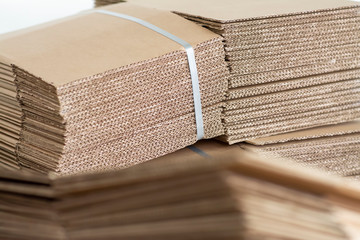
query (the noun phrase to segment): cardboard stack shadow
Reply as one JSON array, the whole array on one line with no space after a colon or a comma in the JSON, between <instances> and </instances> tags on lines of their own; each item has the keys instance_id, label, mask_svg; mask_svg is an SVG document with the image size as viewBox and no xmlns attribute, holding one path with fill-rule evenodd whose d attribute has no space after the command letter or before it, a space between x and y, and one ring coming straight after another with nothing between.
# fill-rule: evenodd
<instances>
[{"instance_id":1,"label":"cardboard stack shadow","mask_svg":"<svg viewBox=\"0 0 360 240\"><path fill-rule=\"evenodd\" d=\"M350 121L360 116L360 69L360 49L359 42L360 32L359 3L343 0L322 0L318 1L302 0L298 1L268 0L225 1L207 0L192 1L142 0L128 0L134 4L172 11L223 36L225 40L226 56L231 75L228 82L229 88L224 114L225 134L221 139L231 143L318 126Z\"/></svg>"},{"instance_id":2,"label":"cardboard stack shadow","mask_svg":"<svg viewBox=\"0 0 360 240\"><path fill-rule=\"evenodd\" d=\"M360 120L334 125L325 126L278 135L251 140L240 144L241 147L247 150L261 154L271 154L285 158L292 159L306 167L319 168L327 172L349 178L358 178L360 174Z\"/></svg>"},{"instance_id":3,"label":"cardboard stack shadow","mask_svg":"<svg viewBox=\"0 0 360 240\"><path fill-rule=\"evenodd\" d=\"M198 143L190 149L184 149L159 159L124 170L95 174L51 178L18 171L12 174L0 169L0 194L1 198L0 211L0 239L87 239L267 239L265 238L302 240L315 239L340 240L355 240L359 230L359 189L342 179L333 178L285 164L276 160L259 158L241 149L237 145L229 146L210 141ZM204 157L197 152L204 152L209 158Z\"/></svg>"},{"instance_id":4,"label":"cardboard stack shadow","mask_svg":"<svg viewBox=\"0 0 360 240\"><path fill-rule=\"evenodd\" d=\"M42 172L53 172L59 174L69 174L86 171L101 171L116 168L123 168L161 156L192 144L197 140L192 87L188 61L185 49L177 43L139 24L120 18L92 11L88 11L63 19L0 36L0 49L1 61L0 84L1 98L6 100L0 102L1 111L0 128L5 129L2 135L0 158L2 164L19 166ZM227 86L228 71L224 59L223 38L172 13L125 4L118 4L103 9L140 18L157 26L190 43L194 49L198 72L205 133L205 138L211 138L224 134L221 118L222 106Z\"/></svg>"}]
</instances>

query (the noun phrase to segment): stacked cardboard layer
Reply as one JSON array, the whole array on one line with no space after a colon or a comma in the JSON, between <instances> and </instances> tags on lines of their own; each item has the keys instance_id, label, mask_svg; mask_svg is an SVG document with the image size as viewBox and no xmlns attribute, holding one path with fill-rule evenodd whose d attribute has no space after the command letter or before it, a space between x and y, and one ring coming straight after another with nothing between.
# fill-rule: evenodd
<instances>
[{"instance_id":1,"label":"stacked cardboard layer","mask_svg":"<svg viewBox=\"0 0 360 240\"><path fill-rule=\"evenodd\" d=\"M251 140L247 143L239 144L242 148L259 153L266 154L270 153L275 155L292 159L308 167L320 168L328 172L340 175L346 177L354 177L360 175L360 121L353 121L353 122L314 128L285 134Z\"/></svg>"},{"instance_id":2,"label":"stacked cardboard layer","mask_svg":"<svg viewBox=\"0 0 360 240\"><path fill-rule=\"evenodd\" d=\"M133 3L173 11L225 37L226 56L230 70L229 89L224 115L226 135L222 138L232 144L249 139L277 134L322 125L350 121L360 116L360 78L359 13L359 4L352 1L340 0L323 0L314 2L309 0L293 1L271 0L249 1L239 1L229 0L225 1L205 0L201 1L129 0Z\"/></svg>"},{"instance_id":3,"label":"stacked cardboard layer","mask_svg":"<svg viewBox=\"0 0 360 240\"><path fill-rule=\"evenodd\" d=\"M18 164L22 167L44 172L54 172L58 174L69 174L86 171L97 171L126 167L170 153L196 142L196 130L193 95L187 55L183 47L177 43L137 23L116 17L96 12L86 12L74 16L28 29L2 36L0 40L0 54L8 58L12 67L8 65L1 69L8 72L6 80L11 86L11 92L1 84L1 94L11 94L11 104L16 106L15 97L20 101L22 117L19 113L19 109L12 106L15 116L11 115L11 128L18 129L21 119L21 134L17 149ZM212 138L224 134L221 118L222 104L225 97L228 71L224 59L223 39L219 36L171 13L123 4L119 4L104 9L143 19L188 42L194 47L199 79L205 132L205 138ZM2 148L1 162L7 164L14 156L4 156ZM12 152L18 136L14 134L10 147ZM10 118L10 112L5 112L4 119ZM18 92L16 97L14 90L14 80ZM1 128L8 127L2 122Z\"/></svg>"},{"instance_id":4,"label":"stacked cardboard layer","mask_svg":"<svg viewBox=\"0 0 360 240\"><path fill-rule=\"evenodd\" d=\"M124 2L124 0L98 0L100 1L95 1L95 7L99 7L108 5L117 3L122 2Z\"/></svg>"},{"instance_id":5,"label":"stacked cardboard layer","mask_svg":"<svg viewBox=\"0 0 360 240\"><path fill-rule=\"evenodd\" d=\"M292 239L296 240L323 239L329 240L354 239L359 230L350 228L359 224L359 211L348 207L360 205L359 190L336 178L331 178L290 167L271 159L260 159L242 150L237 146L230 147L211 142L196 145L160 159L118 172L76 176L54 179L22 172L11 173L0 169L0 193L1 197L0 214L0 239L166 239Z\"/></svg>"},{"instance_id":6,"label":"stacked cardboard layer","mask_svg":"<svg viewBox=\"0 0 360 240\"><path fill-rule=\"evenodd\" d=\"M12 69L9 62L5 58L0 58L0 131L0 155L1 163L5 166L13 168L18 168L16 157L16 146L19 140L20 129L21 125L21 109L16 97L16 86L14 81L15 77L13 74Z\"/></svg>"}]
</instances>

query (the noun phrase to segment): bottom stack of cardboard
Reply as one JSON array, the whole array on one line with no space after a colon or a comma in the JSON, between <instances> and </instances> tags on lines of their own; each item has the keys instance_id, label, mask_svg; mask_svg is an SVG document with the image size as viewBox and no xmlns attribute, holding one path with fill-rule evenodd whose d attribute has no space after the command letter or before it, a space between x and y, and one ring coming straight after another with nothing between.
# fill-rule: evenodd
<instances>
[{"instance_id":1,"label":"bottom stack of cardboard","mask_svg":"<svg viewBox=\"0 0 360 240\"><path fill-rule=\"evenodd\" d=\"M309 170L302 169L292 163L261 157L243 150L236 145L230 147L213 141L205 141L158 159L125 170L88 175L80 175L61 177L46 176L18 171L0 170L0 239L181 239L306 239L354 239L360 230L356 227L359 223L360 190L345 180L335 177L331 178Z\"/></svg>"},{"instance_id":2,"label":"bottom stack of cardboard","mask_svg":"<svg viewBox=\"0 0 360 240\"><path fill-rule=\"evenodd\" d=\"M350 122L341 124L318 127L274 136L250 140L245 143L239 144L242 148L265 155L270 154L292 159L307 167L318 168L330 173L334 173L341 176L355 179L360 177L360 120Z\"/></svg>"}]
</instances>

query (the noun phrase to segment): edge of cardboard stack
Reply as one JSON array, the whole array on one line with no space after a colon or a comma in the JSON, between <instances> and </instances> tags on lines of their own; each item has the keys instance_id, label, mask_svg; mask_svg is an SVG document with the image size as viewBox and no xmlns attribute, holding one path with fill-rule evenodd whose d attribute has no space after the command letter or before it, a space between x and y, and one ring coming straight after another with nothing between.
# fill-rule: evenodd
<instances>
[{"instance_id":1,"label":"edge of cardboard stack","mask_svg":"<svg viewBox=\"0 0 360 240\"><path fill-rule=\"evenodd\" d=\"M325 176L318 172L287 164L271 157L261 158L234 145L230 146L211 140L207 140L150 162L119 171L93 174L84 174L79 176L53 177L18 171L13 173L0 169L0 190L5 203L0 206L7 211L0 212L2 228L0 236L4 238L26 239L33 238L60 239L88 239L111 238L146 239L152 238L166 239L179 236L189 238L195 235L199 238L224 239L224 235L231 237L251 236L264 237L269 236L269 229L274 229L270 236L280 239L290 238L296 233L305 236L339 239L355 239L358 211L354 210L360 199L360 188L340 178ZM285 231L287 225L291 231ZM274 222L275 227L269 221Z\"/></svg>"},{"instance_id":2,"label":"edge of cardboard stack","mask_svg":"<svg viewBox=\"0 0 360 240\"><path fill-rule=\"evenodd\" d=\"M358 25L359 18L358 3L338 0L312 2L304 0L289 4L279 0L270 1L195 1L184 0L180 2L160 0L147 1L141 0L130 0L130 3L172 11L223 36L225 41L226 59L230 69L229 88L223 117L225 133L220 139L232 144L256 138L324 125L333 124L349 121L359 117L358 73L354 73L359 69L359 45L358 40L360 32Z\"/></svg>"},{"instance_id":3,"label":"edge of cardboard stack","mask_svg":"<svg viewBox=\"0 0 360 240\"><path fill-rule=\"evenodd\" d=\"M283 9L262 8L257 15L245 8L241 28L250 30L247 43L230 47L226 41L240 37L222 32L222 23L239 23L235 7L228 16L208 15L213 17L187 16L219 33L222 37L166 11L151 10L124 4L104 8L144 18L189 41L195 49L203 107L205 138L223 137L213 140L203 140L196 143L196 127L191 84L186 55L181 47L135 24L89 12L0 37L0 59L0 239L159 239L294 239L317 239L350 240L359 237L359 216L360 188L356 184L334 175L352 178L360 177L360 137L359 102L359 75L356 42L357 36L349 32L357 21L359 7L344 6L338 9L333 0L311 2L311 8L295 1L293 8L285 10L296 14L285 14ZM327 46L309 55L300 54L308 45L301 39L299 50L294 50L290 40L263 27L291 29L300 34L307 32L290 23L306 24L306 14L327 21L340 21L333 25L311 23L313 30L323 32L317 37L326 36L331 28L344 24L348 29L338 45L328 46L341 32L337 32L323 41L316 38L317 46ZM297 61L305 63L293 72L285 69ZM338 54L335 62L332 54L317 58L324 50ZM271 51L283 51L285 61ZM250 60L253 54L263 61ZM279 20L290 16L285 25ZM286 47L276 46L276 41L282 42ZM303 163L316 169L302 168ZM258 0L253 7L268 0ZM341 15L332 16L334 8ZM326 169L328 173L318 171L318 167ZM283 157L291 157L299 165ZM253 43L254 48L247 48L248 43ZM115 0L101 0L111 4ZM260 37L249 36L261 32ZM265 72L255 72L265 67ZM189 13L199 6L192 6ZM241 68L248 60L250 64Z\"/></svg>"},{"instance_id":4,"label":"edge of cardboard stack","mask_svg":"<svg viewBox=\"0 0 360 240\"><path fill-rule=\"evenodd\" d=\"M4 100L0 107L10 114L2 113L0 122L4 138L0 146L2 163L11 168L22 168L46 173L51 172L62 175L84 172L104 171L116 168L124 168L168 154L196 142L196 129L190 78L185 51L175 43L137 24L89 11L67 18L24 30L0 36L1 72L1 96ZM240 6L230 6L218 1L194 1L130 0L131 4L125 3L109 6L104 9L139 17L187 41L194 47L198 67L204 119L205 138L215 138L232 144L268 136L320 126L351 121L360 117L359 70L359 4L350 1L336 0L311 2L304 0L286 6L275 0L271 6L259 8L258 4L267 5L267 1L235 2ZM208 30L197 25L205 26Z\"/></svg>"},{"instance_id":5,"label":"edge of cardboard stack","mask_svg":"<svg viewBox=\"0 0 360 240\"><path fill-rule=\"evenodd\" d=\"M56 172L60 174L69 174L86 171L101 171L116 168L123 168L173 152L196 142L196 131L191 82L186 53L180 45L153 31L130 21L89 11L68 18L1 36L0 52L12 60L2 61L7 67L8 82L16 86L16 92L8 97L14 105L20 103L22 116L16 120L21 120L21 131L14 132L14 142L18 141L12 149L20 166L42 172ZM194 48L199 77L205 133L205 138L211 138L223 134L221 115L226 86L227 71L224 60L224 51L221 37L174 14L125 4L103 8L113 11L140 17L190 43ZM15 162L11 158L8 165Z\"/></svg>"}]
</instances>

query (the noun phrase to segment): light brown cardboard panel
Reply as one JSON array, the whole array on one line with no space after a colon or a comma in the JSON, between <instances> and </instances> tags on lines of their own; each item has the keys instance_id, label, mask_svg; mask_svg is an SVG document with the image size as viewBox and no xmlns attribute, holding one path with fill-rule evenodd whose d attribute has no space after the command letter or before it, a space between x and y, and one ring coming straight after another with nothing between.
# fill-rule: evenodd
<instances>
[{"instance_id":1,"label":"light brown cardboard panel","mask_svg":"<svg viewBox=\"0 0 360 240\"><path fill-rule=\"evenodd\" d=\"M3 56L0 53L0 68L6 70L4 71L8 71L7 72L12 70L11 63L12 65L12 60ZM0 36L4 36L7 34L3 34Z\"/></svg>"},{"instance_id":2,"label":"light brown cardboard panel","mask_svg":"<svg viewBox=\"0 0 360 240\"><path fill-rule=\"evenodd\" d=\"M89 76L122 66L154 58L178 50L184 51L182 46L163 36L151 30L136 23L116 17L90 11L80 14L75 17L66 18L53 24L46 24L42 27L35 27L34 30L28 29L2 37L0 41L0 54L12 59L15 64L31 73L56 86L62 85L71 81ZM149 22L177 36L193 45L218 37L219 36L172 13L123 4L120 4L104 8L107 10L137 17Z\"/></svg>"},{"instance_id":3,"label":"light brown cardboard panel","mask_svg":"<svg viewBox=\"0 0 360 240\"><path fill-rule=\"evenodd\" d=\"M319 1L305 0L292 1L286 0L274 0L270 1L266 0L225 0L221 1L213 0L199 0L195 1L191 0L174 1L162 0L127 0L129 2L143 6L179 12L211 20L217 20L222 22L233 21L239 19L266 18L279 15L296 14L337 8L358 6L359 4L353 1L341 0L317 0Z\"/></svg>"}]
</instances>

